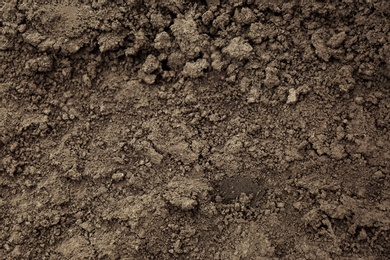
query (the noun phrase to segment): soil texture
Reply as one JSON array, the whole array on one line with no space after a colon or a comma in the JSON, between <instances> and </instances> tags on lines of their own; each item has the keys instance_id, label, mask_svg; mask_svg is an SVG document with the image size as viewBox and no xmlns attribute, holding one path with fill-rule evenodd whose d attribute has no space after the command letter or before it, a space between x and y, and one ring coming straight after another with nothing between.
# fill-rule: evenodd
<instances>
[{"instance_id":1,"label":"soil texture","mask_svg":"<svg viewBox=\"0 0 390 260\"><path fill-rule=\"evenodd\" d=\"M390 0L274 0L193 0L146 1L132 0L109 1L105 0L0 0L0 259L258 259L388 259L390 251Z\"/></svg>"}]
</instances>

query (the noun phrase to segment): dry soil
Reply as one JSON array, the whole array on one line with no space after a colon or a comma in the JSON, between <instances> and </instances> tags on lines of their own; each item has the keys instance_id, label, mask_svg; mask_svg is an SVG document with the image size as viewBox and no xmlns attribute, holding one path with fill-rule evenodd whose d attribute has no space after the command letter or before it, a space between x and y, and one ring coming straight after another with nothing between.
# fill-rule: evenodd
<instances>
[{"instance_id":1,"label":"dry soil","mask_svg":"<svg viewBox=\"0 0 390 260\"><path fill-rule=\"evenodd\" d=\"M167 1L109 0L0 0L0 259L222 259L387 259L390 253L390 0L292 0L286 1L242 0L173 0Z\"/></svg>"}]
</instances>

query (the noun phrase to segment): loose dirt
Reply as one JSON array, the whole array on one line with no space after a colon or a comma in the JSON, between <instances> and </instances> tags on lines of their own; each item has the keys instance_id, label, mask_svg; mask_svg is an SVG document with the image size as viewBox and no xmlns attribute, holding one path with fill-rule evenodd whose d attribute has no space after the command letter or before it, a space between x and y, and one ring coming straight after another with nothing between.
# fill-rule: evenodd
<instances>
[{"instance_id":1,"label":"loose dirt","mask_svg":"<svg viewBox=\"0 0 390 260\"><path fill-rule=\"evenodd\" d=\"M128 0L116 1L99 0L59 1L0 0L0 259L328 259L387 259L390 253L390 2L385 0L298 1L226 0L189 1L185 0L155 1Z\"/></svg>"}]
</instances>

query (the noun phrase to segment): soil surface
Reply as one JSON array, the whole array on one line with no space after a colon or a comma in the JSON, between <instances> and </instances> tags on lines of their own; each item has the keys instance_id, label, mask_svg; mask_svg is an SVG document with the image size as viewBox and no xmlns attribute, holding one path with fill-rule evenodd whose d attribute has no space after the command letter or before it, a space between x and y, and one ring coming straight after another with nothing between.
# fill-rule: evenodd
<instances>
[{"instance_id":1,"label":"soil surface","mask_svg":"<svg viewBox=\"0 0 390 260\"><path fill-rule=\"evenodd\" d=\"M390 249L390 0L324 0L320 1L208 0L201 1L81 0L48 1L44 0L0 0L0 259L341 259L388 259Z\"/></svg>"}]
</instances>

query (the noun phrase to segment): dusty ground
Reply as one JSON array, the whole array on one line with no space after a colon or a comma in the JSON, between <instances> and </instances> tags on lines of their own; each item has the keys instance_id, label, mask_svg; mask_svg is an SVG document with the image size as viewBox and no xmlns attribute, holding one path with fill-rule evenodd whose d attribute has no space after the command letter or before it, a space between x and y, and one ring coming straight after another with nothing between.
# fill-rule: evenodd
<instances>
[{"instance_id":1,"label":"dusty ground","mask_svg":"<svg viewBox=\"0 0 390 260\"><path fill-rule=\"evenodd\" d=\"M0 99L0 259L352 259L386 259L390 254L390 19L390 2L386 0L297 1L225 0L190 1L92 0L47 1L39 0L0 0Z\"/></svg>"}]
</instances>

